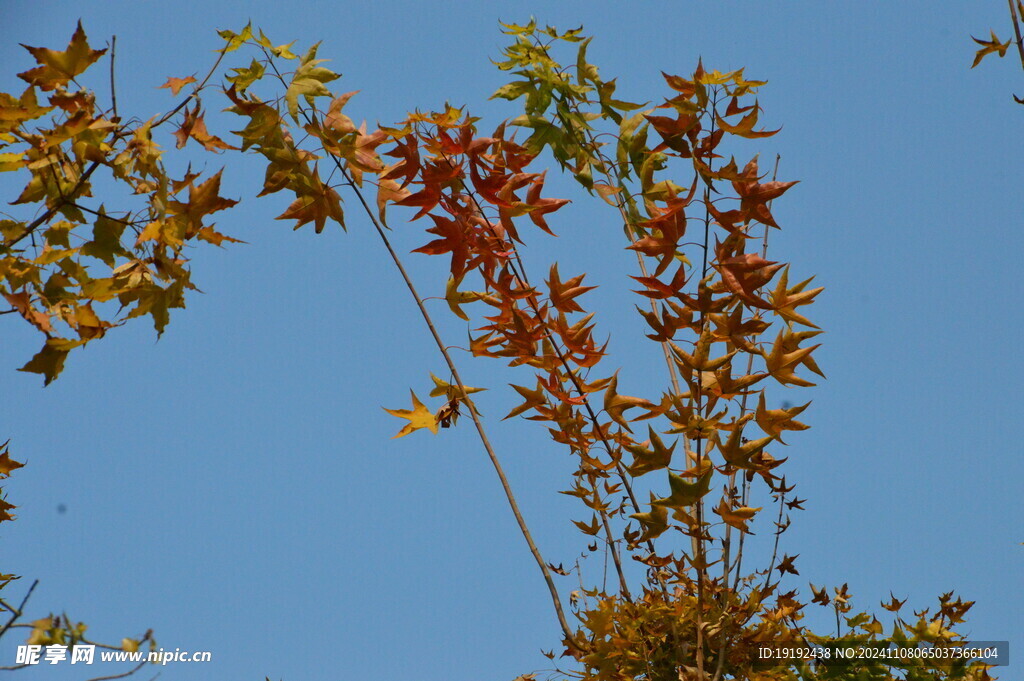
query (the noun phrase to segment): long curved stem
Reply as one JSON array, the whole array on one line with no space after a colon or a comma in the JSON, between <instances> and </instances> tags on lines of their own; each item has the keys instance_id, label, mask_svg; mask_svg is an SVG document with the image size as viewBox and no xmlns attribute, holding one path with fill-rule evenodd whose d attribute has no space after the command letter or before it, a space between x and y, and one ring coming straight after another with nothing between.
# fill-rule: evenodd
<instances>
[{"instance_id":1,"label":"long curved stem","mask_svg":"<svg viewBox=\"0 0 1024 681\"><path fill-rule=\"evenodd\" d=\"M550 570L534 540L520 509L510 483L498 457L487 435L480 416L469 397L469 393L453 359L441 337L412 279L386 234L387 223L374 214L360 189L337 156L327 153L344 179L346 185L352 190L402 278L419 311L461 394L462 399L469 408L469 413L482 444L495 471L518 526L546 583L557 618L568 645L575 650L583 650L583 646L577 641L569 624ZM270 55L263 50L279 81L286 85L283 77ZM303 115L310 124L314 122L307 111L303 110Z\"/></svg>"},{"instance_id":2,"label":"long curved stem","mask_svg":"<svg viewBox=\"0 0 1024 681\"><path fill-rule=\"evenodd\" d=\"M550 330L546 316L542 314L536 297L532 295L526 299L532 313L541 323L546 337L549 341L562 368L579 395L588 414L590 421L610 456L612 449L597 420L597 416L589 402L577 375L569 365L566 357ZM596 510L601 520L606 536L606 542L615 566L621 593L628 602L632 600L620 555L618 551L608 515L599 505ZM512 242L512 250L516 264L510 263L509 268L512 275L527 289L532 289L517 247ZM463 188L467 193L481 217L485 219L483 209L475 193L463 182ZM616 461L617 473L632 497L632 492L620 463ZM441 151L441 155L454 171L455 166L447 155ZM633 502L636 507L635 497Z\"/></svg>"},{"instance_id":3,"label":"long curved stem","mask_svg":"<svg viewBox=\"0 0 1024 681\"><path fill-rule=\"evenodd\" d=\"M463 401L468 405L471 418L490 461L497 475L511 510L548 587L559 624L568 642L577 649L581 649L570 628L549 568L543 558L523 517L509 481L489 439L479 415L469 398L468 392L455 364L410 276L386 235L383 225L373 214L362 193L336 158L334 159L347 184L357 197L365 211L415 302L462 395Z\"/></svg>"}]
</instances>

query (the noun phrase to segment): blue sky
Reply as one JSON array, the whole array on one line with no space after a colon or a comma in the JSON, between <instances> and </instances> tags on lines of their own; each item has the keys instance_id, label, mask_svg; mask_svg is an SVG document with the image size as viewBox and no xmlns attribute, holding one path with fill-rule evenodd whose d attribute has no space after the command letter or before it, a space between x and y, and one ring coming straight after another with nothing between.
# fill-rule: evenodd
<instances>
[{"instance_id":1,"label":"blue sky","mask_svg":"<svg viewBox=\"0 0 1024 681\"><path fill-rule=\"evenodd\" d=\"M783 132L744 148L768 160L781 153L780 179L802 181L772 208L784 231L773 236L771 255L827 287L810 314L827 331L816 357L826 374L804 416L813 429L790 437L788 476L808 502L783 540L783 551L800 555L792 587L849 582L857 606L875 611L891 592L918 610L949 589L976 603L965 631L976 640L1010 640L1013 656L1024 641L1021 528L1020 363L1021 109L1009 96L1024 91L1024 76L1011 60L990 58L972 72L973 35L1008 34L1005 3L888 3L506 2L254 3L243 9L224 3L33 3L6 1L0 91L21 91L14 74L32 66L20 43L63 49L80 16L94 46L116 33L119 107L145 119L172 106L163 81L208 69L220 28L262 27L275 43L324 41L319 51L343 77L336 91L362 90L346 111L388 125L412 109L464 103L490 127L517 113L516 104L484 101L507 77L492 66L504 42L497 21L537 20L596 36L588 56L629 100L657 100L666 92L659 71L688 74L697 62L770 81L760 94L764 123ZM368 226L349 201L349 233L298 231L272 219L284 205L254 198L263 180L258 161L227 156L224 194L243 201L217 228L250 244L196 252L192 277L206 294L191 297L158 343L145 322L118 330L71 358L61 379L44 390L38 376L13 371L34 353L39 339L24 324L3 316L0 434L27 465L6 486L20 517L2 528L4 567L42 581L29 606L33 616L64 610L106 642L153 628L162 647L213 651L213 663L163 667L161 679L286 678L504 679L547 666L538 651L554 647L559 633L542 583L470 427L389 440L402 424L380 408L407 408L409 387L423 395L442 366L407 294ZM644 341L627 275L633 272L614 215L552 176L547 193L577 200L550 218L559 239L532 239L523 254L537 279L556 258L564 275L585 270L600 289L589 295L611 337L611 360L627 395L660 391L660 352ZM549 561L571 563L585 543L568 519L580 516L564 490L571 463L533 423L498 420L516 401L503 386L514 379L494 363L462 361L468 384L492 388L479 401L540 547ZM413 254L406 258L427 295L443 294L443 264ZM396 228L396 243L405 253L425 242L419 224ZM86 678L65 670L22 670L24 679ZM235 121L209 114L206 122L217 135L234 128ZM447 342L460 343L466 326L446 321ZM13 662L13 640L0 645L0 665ZM19 190L0 177L5 202Z\"/></svg>"}]
</instances>

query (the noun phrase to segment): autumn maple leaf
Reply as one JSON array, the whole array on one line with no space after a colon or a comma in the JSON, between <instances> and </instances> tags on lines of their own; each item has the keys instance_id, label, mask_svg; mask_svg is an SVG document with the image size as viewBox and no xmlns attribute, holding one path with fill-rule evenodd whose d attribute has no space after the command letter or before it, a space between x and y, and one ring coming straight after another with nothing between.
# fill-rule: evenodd
<instances>
[{"instance_id":1,"label":"autumn maple leaf","mask_svg":"<svg viewBox=\"0 0 1024 681\"><path fill-rule=\"evenodd\" d=\"M419 429L426 428L436 434L438 431L438 421L435 415L425 407L425 406L418 398L414 392L410 390L412 399L413 409L409 410L395 410L384 408L389 414L409 421L392 439L398 438L409 434Z\"/></svg>"},{"instance_id":2,"label":"autumn maple leaf","mask_svg":"<svg viewBox=\"0 0 1024 681\"><path fill-rule=\"evenodd\" d=\"M585 274L578 275L564 282L560 280L557 263L551 266L548 282L551 304L558 310L562 312L583 312L581 308L574 298L596 288L592 286L581 286Z\"/></svg>"},{"instance_id":3,"label":"autumn maple leaf","mask_svg":"<svg viewBox=\"0 0 1024 681\"><path fill-rule=\"evenodd\" d=\"M630 445L626 448L632 453L634 458L633 462L628 468L631 475L637 477L649 472L666 468L671 462L673 452L678 443L678 441L667 447L653 427L649 426L649 440L648 444L650 448L644 445Z\"/></svg>"},{"instance_id":4,"label":"autumn maple leaf","mask_svg":"<svg viewBox=\"0 0 1024 681\"><path fill-rule=\"evenodd\" d=\"M648 540L656 538L668 529L667 508L656 505L656 498L653 492L650 496L651 502L651 510L646 513L636 513L628 516L640 522L644 529L644 534L643 539Z\"/></svg>"},{"instance_id":5,"label":"autumn maple leaf","mask_svg":"<svg viewBox=\"0 0 1024 681\"><path fill-rule=\"evenodd\" d=\"M532 222L538 227L549 234L554 235L544 219L544 215L556 211L570 201L566 199L540 198L544 183L544 173L540 173L533 181L527 192L527 198L526 202L529 206L529 216Z\"/></svg>"},{"instance_id":6,"label":"autumn maple leaf","mask_svg":"<svg viewBox=\"0 0 1024 681\"><path fill-rule=\"evenodd\" d=\"M66 84L98 60L107 50L92 50L89 46L80 20L66 50L62 52L39 47L21 46L29 51L41 66L19 74L19 77L45 91L53 90Z\"/></svg>"},{"instance_id":7,"label":"autumn maple leaf","mask_svg":"<svg viewBox=\"0 0 1024 681\"><path fill-rule=\"evenodd\" d=\"M172 95L177 96L181 89L191 83L197 82L194 76L189 76L185 78L169 77L167 81L158 89L171 89Z\"/></svg>"},{"instance_id":8,"label":"autumn maple leaf","mask_svg":"<svg viewBox=\"0 0 1024 681\"><path fill-rule=\"evenodd\" d=\"M817 368L810 355L819 346L815 345L807 348L799 348L799 342L821 332L810 332L792 333L781 330L773 345L770 353L766 356L765 361L768 372L781 383L808 387L814 384L796 376L795 370L800 364L804 364L813 371Z\"/></svg>"},{"instance_id":9,"label":"autumn maple leaf","mask_svg":"<svg viewBox=\"0 0 1024 681\"><path fill-rule=\"evenodd\" d=\"M780 562L775 569L779 571L781 574L788 573L795 575L799 574L794 565L795 559L800 556L798 555L793 556L784 555L783 559Z\"/></svg>"},{"instance_id":10,"label":"autumn maple leaf","mask_svg":"<svg viewBox=\"0 0 1024 681\"><path fill-rule=\"evenodd\" d=\"M744 176L749 179L732 181L733 186L741 200L740 211L750 218L767 225L778 228L769 208L769 201L780 196L797 183L796 181L786 182L771 181L764 183L757 183L757 177L758 168L756 157L748 163L743 172Z\"/></svg>"},{"instance_id":11,"label":"autumn maple leaf","mask_svg":"<svg viewBox=\"0 0 1024 681\"><path fill-rule=\"evenodd\" d=\"M713 470L709 470L693 482L689 482L684 478L669 471L669 479L671 492L670 496L653 501L652 505L673 508L681 508L696 504L709 490Z\"/></svg>"},{"instance_id":12,"label":"autumn maple leaf","mask_svg":"<svg viewBox=\"0 0 1024 681\"><path fill-rule=\"evenodd\" d=\"M198 102L193 110L185 109L185 117L181 126L173 134L177 140L177 148L183 148L189 138L196 139L207 151L228 150L235 150L239 148L228 144L218 137L209 133L206 127Z\"/></svg>"},{"instance_id":13,"label":"autumn maple leaf","mask_svg":"<svg viewBox=\"0 0 1024 681\"><path fill-rule=\"evenodd\" d=\"M795 307L810 304L817 295L823 291L825 287L820 287L807 291L803 291L813 278L808 279L792 287L788 287L788 265L783 271L777 286L770 296L771 306L774 311L790 323L798 323L817 329L817 326L795 311Z\"/></svg>"},{"instance_id":14,"label":"autumn maple leaf","mask_svg":"<svg viewBox=\"0 0 1024 681\"><path fill-rule=\"evenodd\" d=\"M15 469L23 467L25 465L10 458L8 450L8 447L10 440L9 440L0 445L0 478L7 477Z\"/></svg>"},{"instance_id":15,"label":"autumn maple leaf","mask_svg":"<svg viewBox=\"0 0 1024 681\"><path fill-rule=\"evenodd\" d=\"M335 190L321 181L315 169L312 175L312 187L303 191L289 206L286 211L274 219L293 219L297 221L293 229L297 229L310 222L314 222L316 233L321 233L328 219L332 219L345 229L344 215L341 206L341 198Z\"/></svg>"},{"instance_id":16,"label":"autumn maple leaf","mask_svg":"<svg viewBox=\"0 0 1024 681\"><path fill-rule=\"evenodd\" d=\"M748 507L744 506L731 508L723 497L720 501L718 506L711 510L721 517L725 523L745 533L750 533L747 522L752 519L762 507Z\"/></svg>"},{"instance_id":17,"label":"autumn maple leaf","mask_svg":"<svg viewBox=\"0 0 1024 681\"><path fill-rule=\"evenodd\" d=\"M805 410L810 403L797 407L775 410L767 409L764 392L760 395L755 417L758 426L767 434L781 443L785 444L781 437L781 433L786 430L798 431L809 429L807 425L795 420L795 417Z\"/></svg>"},{"instance_id":18,"label":"autumn maple leaf","mask_svg":"<svg viewBox=\"0 0 1024 681\"><path fill-rule=\"evenodd\" d=\"M511 385L512 388L523 397L527 401L515 408L504 418L508 419L530 410L545 406L547 403L547 398L542 385L538 379L537 389L531 390L523 386Z\"/></svg>"},{"instance_id":19,"label":"autumn maple leaf","mask_svg":"<svg viewBox=\"0 0 1024 681\"><path fill-rule=\"evenodd\" d=\"M1000 42L994 31L990 31L991 39L987 41L971 37L977 43L983 47L977 51L971 67L972 69L978 65L988 54L997 53L1000 58L1004 57L1007 50L1012 41L1009 40L1004 43Z\"/></svg>"},{"instance_id":20,"label":"autumn maple leaf","mask_svg":"<svg viewBox=\"0 0 1024 681\"><path fill-rule=\"evenodd\" d=\"M758 107L756 102L751 108L750 112L734 125L728 123L720 116L716 116L719 127L728 133L747 138L754 138L769 137L778 133L781 128L773 131L754 131L753 128L756 125L758 116ZM731 113L739 113L740 109L736 109ZM728 110L725 115L731 115Z\"/></svg>"}]
</instances>

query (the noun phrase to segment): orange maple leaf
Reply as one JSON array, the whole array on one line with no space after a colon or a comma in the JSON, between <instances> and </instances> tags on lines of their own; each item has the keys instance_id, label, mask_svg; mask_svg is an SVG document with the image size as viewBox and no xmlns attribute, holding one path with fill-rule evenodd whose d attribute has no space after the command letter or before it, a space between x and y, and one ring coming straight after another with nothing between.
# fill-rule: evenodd
<instances>
[{"instance_id":1,"label":"orange maple leaf","mask_svg":"<svg viewBox=\"0 0 1024 681\"><path fill-rule=\"evenodd\" d=\"M564 282L560 280L557 262L551 266L548 282L551 304L558 310L562 312L579 312L583 311L577 302L573 299L597 287L580 285L586 274L578 275Z\"/></svg>"},{"instance_id":2,"label":"orange maple leaf","mask_svg":"<svg viewBox=\"0 0 1024 681\"><path fill-rule=\"evenodd\" d=\"M173 96L177 96L181 89L187 85L196 82L195 76L190 76L183 78L169 77L165 84L161 85L158 89L162 89L166 88L171 90Z\"/></svg>"}]
</instances>

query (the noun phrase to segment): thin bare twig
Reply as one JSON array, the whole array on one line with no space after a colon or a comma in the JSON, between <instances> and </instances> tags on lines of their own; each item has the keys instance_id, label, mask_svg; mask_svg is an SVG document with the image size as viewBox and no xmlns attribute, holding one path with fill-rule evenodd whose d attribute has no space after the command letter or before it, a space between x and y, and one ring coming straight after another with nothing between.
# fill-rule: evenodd
<instances>
[{"instance_id":1,"label":"thin bare twig","mask_svg":"<svg viewBox=\"0 0 1024 681\"><path fill-rule=\"evenodd\" d=\"M526 300L536 318L541 322L543 330L559 362L579 395L595 429L610 456L613 456L611 445L606 438L575 371L569 365L567 359L559 344L552 334L548 325L546 316L542 315L535 295L530 295ZM628 602L632 600L621 559L615 541L608 516L604 509L599 506L597 510L607 537L607 542L619 579L621 593ZM511 273L524 287L533 290L527 275L516 244L511 241L511 246L517 266L510 262L508 266ZM475 192L469 188L463 179L462 185L485 223L490 225ZM625 486L630 487L620 463L616 462L619 476ZM454 171L456 167L446 153L441 151L441 156ZM494 231L493 227L489 227L494 236L500 238Z\"/></svg>"},{"instance_id":2,"label":"thin bare twig","mask_svg":"<svg viewBox=\"0 0 1024 681\"><path fill-rule=\"evenodd\" d=\"M193 89L192 93L181 102L173 109L160 118L158 121L151 125L151 130L161 125L178 112L198 96L209 80L214 74L227 53L221 52L211 69L201 82Z\"/></svg>"},{"instance_id":3,"label":"thin bare twig","mask_svg":"<svg viewBox=\"0 0 1024 681\"><path fill-rule=\"evenodd\" d=\"M13 611L11 617L7 622L0 630L0 637L2 637L22 615L25 606L39 582L37 578L32 584L26 593L17 609Z\"/></svg>"},{"instance_id":4,"label":"thin bare twig","mask_svg":"<svg viewBox=\"0 0 1024 681\"><path fill-rule=\"evenodd\" d=\"M726 523L722 552L723 574L723 583L728 584L730 571L734 569L733 578L733 592L738 591L743 553L744 542L746 534L741 531L735 563L730 567L731 549L731 526ZM722 678L728 645L731 641L731 633L723 632L722 641L719 651L716 670L712 681L718 681ZM769 226L765 223L761 254L762 260L767 257ZM739 419L747 414L749 392L744 392L741 398ZM747 497L749 490L749 484L745 476L742 481L741 506L747 506ZM748 354L746 375L752 375L754 355ZM772 181L776 181L781 155L777 153L772 177ZM728 485L731 492L735 490L736 471L731 471ZM778 538L776 535L776 548ZM768 204L770 210L771 201Z\"/></svg>"},{"instance_id":5,"label":"thin bare twig","mask_svg":"<svg viewBox=\"0 0 1024 681\"><path fill-rule=\"evenodd\" d=\"M784 491L779 492L779 509L772 555L768 570L766 573L764 582L761 588L762 593L766 589L771 580L771 573L775 568L778 551L780 537L784 529L782 525L782 520L785 504L785 479L783 476L782 489Z\"/></svg>"},{"instance_id":6,"label":"thin bare twig","mask_svg":"<svg viewBox=\"0 0 1024 681\"><path fill-rule=\"evenodd\" d=\"M365 199L362 192L337 157L331 154L331 158L349 188L353 191L382 242L415 302L434 341L461 392L481 442L498 477L510 508L547 585L559 624L569 646L582 651L582 646L577 642L563 610L559 594L547 565L530 532L500 461L489 440L479 414L470 399L468 391L454 362L409 274L387 236L385 230L389 229L385 221L378 219ZM278 79L284 84L284 79L271 58L266 56ZM307 112L302 113L309 123L313 123Z\"/></svg>"},{"instance_id":7,"label":"thin bare twig","mask_svg":"<svg viewBox=\"0 0 1024 681\"><path fill-rule=\"evenodd\" d=\"M129 671L121 674L89 678L87 681L112 681L110 680L125 678L134 674L143 668L149 662L143 661Z\"/></svg>"},{"instance_id":8,"label":"thin bare twig","mask_svg":"<svg viewBox=\"0 0 1024 681\"><path fill-rule=\"evenodd\" d=\"M697 526L696 547L695 553L697 561L697 628L696 665L702 679L705 675L704 639L703 614L705 595L704 583L707 579L707 570L706 552L704 545L704 501L702 496L696 500L695 506ZM703 286L708 276L709 262L711 216L710 211L710 187L706 187L704 193L704 232L702 248L701 280L697 287ZM703 446L703 439L698 432L695 442L696 466L698 471L703 473L705 452ZM705 407L703 403L702 382L698 377L694 388L697 413L703 417ZM712 97L711 110L714 114L711 122L709 139L713 139L717 124L717 104L719 92L716 88ZM698 325L699 330L698 341L703 336L708 320L703 310L701 310ZM710 168L714 156L712 148L709 144L707 164Z\"/></svg>"},{"instance_id":9,"label":"thin bare twig","mask_svg":"<svg viewBox=\"0 0 1024 681\"><path fill-rule=\"evenodd\" d=\"M740 568L742 564L743 550L745 539L745 534L741 533L737 550L736 563L734 567L734 591L738 588L740 576ZM767 258L769 234L769 225L764 226L761 254L762 260ZM749 490L749 484L745 477L741 483L741 505L747 506ZM744 416L748 411L747 403L748 393L745 392L741 398L740 417ZM777 173L781 158L781 154L777 154L775 161L772 178L773 182L777 180ZM754 354L749 354L746 372L747 376L752 374ZM726 530L726 550L728 550L729 529L727 525ZM735 484L735 472L730 479L730 486ZM769 200L768 205L769 211L774 200ZM728 555L727 553L724 563L728 564Z\"/></svg>"},{"instance_id":10,"label":"thin bare twig","mask_svg":"<svg viewBox=\"0 0 1024 681\"><path fill-rule=\"evenodd\" d=\"M356 184L352 180L336 158L332 156L339 167L349 187L356 195L403 279L418 308L462 395L463 399L469 407L470 415L481 441L499 480L522 535L523 535L548 587L560 626L568 642L577 649L582 649L575 639L564 613L558 592L548 567L542 556L522 515L510 484L501 464L490 442L478 413L469 398L469 394L455 364L437 330L428 311L411 278L391 244L384 230L387 226L377 220Z\"/></svg>"},{"instance_id":11,"label":"thin bare twig","mask_svg":"<svg viewBox=\"0 0 1024 681\"><path fill-rule=\"evenodd\" d=\"M1024 70L1024 40L1022 40L1022 33L1020 25L1021 17L1018 17L1015 4L1015 0L1008 0L1009 7L1016 38L1016 43L1022 67Z\"/></svg>"},{"instance_id":12,"label":"thin bare twig","mask_svg":"<svg viewBox=\"0 0 1024 681\"><path fill-rule=\"evenodd\" d=\"M110 84L112 104L112 109L114 117L119 119L115 81L115 64L116 42L116 35L114 35L111 40L110 59Z\"/></svg>"}]
</instances>

